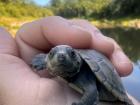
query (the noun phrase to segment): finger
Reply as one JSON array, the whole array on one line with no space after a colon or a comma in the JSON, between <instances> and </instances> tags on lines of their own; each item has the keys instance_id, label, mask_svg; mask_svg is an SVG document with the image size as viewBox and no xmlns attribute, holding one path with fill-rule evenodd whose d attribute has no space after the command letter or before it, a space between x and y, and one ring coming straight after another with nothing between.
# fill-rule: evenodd
<instances>
[{"instance_id":1,"label":"finger","mask_svg":"<svg viewBox=\"0 0 140 105\"><path fill-rule=\"evenodd\" d=\"M109 40L111 40L114 45L114 50L112 54L111 53L110 58L113 63L117 69L119 74L121 75L119 76L125 76L129 75L132 71L133 69L133 65L130 59L128 58L120 47L113 39L109 38Z\"/></svg>"},{"instance_id":2,"label":"finger","mask_svg":"<svg viewBox=\"0 0 140 105\"><path fill-rule=\"evenodd\" d=\"M102 34L99 30L90 23L88 21L84 20L74 19L76 20L71 20L72 23L76 25L75 26L79 27L77 26L79 26L85 29L91 33L92 35L91 48L93 48L103 53L108 56L111 54L112 54L113 50L114 50L114 46L112 42L107 39L108 38L103 35Z\"/></svg>"},{"instance_id":3,"label":"finger","mask_svg":"<svg viewBox=\"0 0 140 105\"><path fill-rule=\"evenodd\" d=\"M128 57L124 54L122 50L116 42L112 39L103 35L97 28L92 25L87 21L83 20L71 20L72 23L78 26L82 27L86 29L91 33L92 33L92 44L91 48L93 48L103 53L108 56L116 68L118 73L119 73L120 76L125 76L131 73L132 71L133 66L132 63Z\"/></svg>"},{"instance_id":4,"label":"finger","mask_svg":"<svg viewBox=\"0 0 140 105\"><path fill-rule=\"evenodd\" d=\"M0 28L0 54L10 54L11 55L18 56L18 51L15 41L12 37L4 28Z\"/></svg>"},{"instance_id":5,"label":"finger","mask_svg":"<svg viewBox=\"0 0 140 105\"><path fill-rule=\"evenodd\" d=\"M18 31L16 36L16 40L19 46L21 56L25 61L30 62L31 59L33 55L39 52L43 51L47 52L51 47L60 44L67 44L72 46L76 48L86 48L90 45L91 41L91 37L90 33L83 29L78 28L74 26L67 20L63 18L54 16L55 17L50 17L28 23L22 26L19 31Z\"/></svg>"}]
</instances>

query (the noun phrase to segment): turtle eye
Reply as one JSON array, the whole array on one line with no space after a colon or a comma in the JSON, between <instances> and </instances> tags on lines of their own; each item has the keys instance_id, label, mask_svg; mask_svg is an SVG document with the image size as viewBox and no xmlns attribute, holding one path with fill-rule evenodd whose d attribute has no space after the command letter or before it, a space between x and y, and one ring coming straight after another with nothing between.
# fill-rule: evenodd
<instances>
[{"instance_id":1,"label":"turtle eye","mask_svg":"<svg viewBox=\"0 0 140 105\"><path fill-rule=\"evenodd\" d=\"M53 51L52 51L48 54L50 54L51 57L53 55Z\"/></svg>"},{"instance_id":2,"label":"turtle eye","mask_svg":"<svg viewBox=\"0 0 140 105\"><path fill-rule=\"evenodd\" d=\"M55 49L52 49L49 53L49 57L53 57L55 52Z\"/></svg>"},{"instance_id":3,"label":"turtle eye","mask_svg":"<svg viewBox=\"0 0 140 105\"><path fill-rule=\"evenodd\" d=\"M70 50L72 51L70 53L71 57L75 58L76 56L76 54L74 50Z\"/></svg>"},{"instance_id":4,"label":"turtle eye","mask_svg":"<svg viewBox=\"0 0 140 105\"><path fill-rule=\"evenodd\" d=\"M80 63L81 62L77 61L77 65L80 65Z\"/></svg>"},{"instance_id":5,"label":"turtle eye","mask_svg":"<svg viewBox=\"0 0 140 105\"><path fill-rule=\"evenodd\" d=\"M70 56L70 57L75 58L76 57L76 53L74 49L68 47L67 49L66 49Z\"/></svg>"},{"instance_id":6,"label":"turtle eye","mask_svg":"<svg viewBox=\"0 0 140 105\"><path fill-rule=\"evenodd\" d=\"M49 52L49 57L52 57L54 54L54 52L52 51Z\"/></svg>"}]
</instances>

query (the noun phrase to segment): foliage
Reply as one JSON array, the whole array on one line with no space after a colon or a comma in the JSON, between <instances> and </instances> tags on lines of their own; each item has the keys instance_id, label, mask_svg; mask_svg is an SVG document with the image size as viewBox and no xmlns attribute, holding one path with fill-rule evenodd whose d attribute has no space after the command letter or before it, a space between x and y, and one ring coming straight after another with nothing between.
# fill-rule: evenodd
<instances>
[{"instance_id":1,"label":"foliage","mask_svg":"<svg viewBox=\"0 0 140 105\"><path fill-rule=\"evenodd\" d=\"M120 17L125 16L131 16L129 15L135 16L139 16L140 10L140 0L50 0L50 4L49 8L48 5L45 7L41 7L36 5L33 1L34 0L0 0L0 16L4 16L21 17L25 16L39 17L43 17L53 15L53 14L69 18L77 17L84 18L92 19L93 17L100 18Z\"/></svg>"},{"instance_id":2,"label":"foliage","mask_svg":"<svg viewBox=\"0 0 140 105\"><path fill-rule=\"evenodd\" d=\"M140 0L51 0L51 6L55 14L66 17L79 17L90 18L94 17L101 18L112 18L128 16L139 16L140 10Z\"/></svg>"},{"instance_id":3,"label":"foliage","mask_svg":"<svg viewBox=\"0 0 140 105\"><path fill-rule=\"evenodd\" d=\"M103 8L107 6L110 2L112 0L105 0L107 1L103 0L70 0L72 1L68 0L51 0L51 6L53 10L55 13L55 14L65 17L84 17L88 18L89 17L93 14L95 13L99 13L102 9Z\"/></svg>"},{"instance_id":4,"label":"foliage","mask_svg":"<svg viewBox=\"0 0 140 105\"><path fill-rule=\"evenodd\" d=\"M101 17L111 18L109 17L113 18L111 17L115 18L129 16L139 16L140 14L139 15L140 11L140 5L139 7L140 3L140 0L112 0L108 6L102 9L103 10L99 12L101 13L97 14Z\"/></svg>"},{"instance_id":5,"label":"foliage","mask_svg":"<svg viewBox=\"0 0 140 105\"><path fill-rule=\"evenodd\" d=\"M49 16L53 15L53 12L47 8L39 7L32 3L33 4L27 3L24 2L24 3L19 0L19 2L7 2L12 0L5 0L7 1L3 0L0 0L0 16L5 16L10 17L8 16L13 17L29 17L27 16L31 17L29 16L36 17L42 17ZM1 2L1 1L5 1L6 2Z\"/></svg>"}]
</instances>

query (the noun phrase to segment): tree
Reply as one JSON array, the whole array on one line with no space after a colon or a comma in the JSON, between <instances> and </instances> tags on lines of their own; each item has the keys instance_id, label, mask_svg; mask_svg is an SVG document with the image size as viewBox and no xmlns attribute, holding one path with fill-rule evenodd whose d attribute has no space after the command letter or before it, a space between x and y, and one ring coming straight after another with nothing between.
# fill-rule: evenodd
<instances>
[{"instance_id":1,"label":"tree","mask_svg":"<svg viewBox=\"0 0 140 105\"><path fill-rule=\"evenodd\" d=\"M103 7L107 5L110 0L51 0L51 6L56 14L61 16L68 17L87 17L91 16L91 14L100 12Z\"/></svg>"},{"instance_id":2,"label":"tree","mask_svg":"<svg viewBox=\"0 0 140 105\"><path fill-rule=\"evenodd\" d=\"M140 0L112 0L112 1L108 7L104 9L104 12L103 15L104 13L107 17L107 15L112 16L117 16L118 17L132 15L139 15L140 9L140 5L139 7L140 3Z\"/></svg>"}]
</instances>

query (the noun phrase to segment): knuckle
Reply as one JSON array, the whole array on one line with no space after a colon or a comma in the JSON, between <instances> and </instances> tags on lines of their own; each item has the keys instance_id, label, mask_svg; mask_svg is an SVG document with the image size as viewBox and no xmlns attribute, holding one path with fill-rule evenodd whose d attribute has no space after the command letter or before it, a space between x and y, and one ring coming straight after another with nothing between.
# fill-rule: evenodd
<instances>
[{"instance_id":1,"label":"knuckle","mask_svg":"<svg viewBox=\"0 0 140 105\"><path fill-rule=\"evenodd\" d=\"M115 39L109 37L107 38L111 41L114 46L115 51L122 51L122 49L119 44L115 41Z\"/></svg>"}]
</instances>

